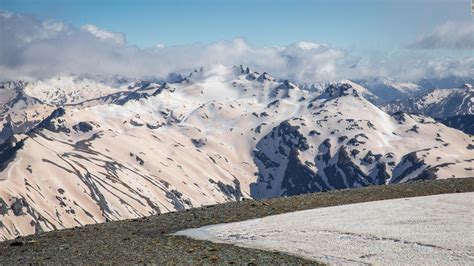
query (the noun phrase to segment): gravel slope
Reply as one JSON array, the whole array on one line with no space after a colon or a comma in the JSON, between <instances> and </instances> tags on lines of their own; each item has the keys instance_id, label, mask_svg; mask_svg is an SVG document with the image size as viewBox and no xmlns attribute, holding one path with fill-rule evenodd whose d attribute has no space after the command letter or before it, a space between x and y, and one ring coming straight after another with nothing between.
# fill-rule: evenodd
<instances>
[{"instance_id":1,"label":"gravel slope","mask_svg":"<svg viewBox=\"0 0 474 266\"><path fill-rule=\"evenodd\" d=\"M38 236L31 236L0 243L0 261L5 264L34 263L115 263L126 264L141 262L168 263L199 263L203 264L224 263L236 263L241 264L254 263L293 264L316 263L307 260L282 253L247 249L227 244L217 244L206 241L192 240L185 237L168 235L180 230L212 224L234 222L293 211L355 203L388 199L449 193L474 192L474 178L431 181L419 181L407 184L368 187L357 189L343 190L258 201L248 200L236 203L230 203L205 207L139 219L113 222L45 233Z\"/></svg>"}]
</instances>

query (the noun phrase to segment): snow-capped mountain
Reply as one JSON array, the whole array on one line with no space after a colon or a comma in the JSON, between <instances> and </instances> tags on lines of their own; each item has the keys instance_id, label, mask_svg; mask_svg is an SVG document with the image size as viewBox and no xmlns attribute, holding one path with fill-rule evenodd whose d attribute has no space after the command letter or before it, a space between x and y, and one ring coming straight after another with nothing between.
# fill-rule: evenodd
<instances>
[{"instance_id":1,"label":"snow-capped mountain","mask_svg":"<svg viewBox=\"0 0 474 266\"><path fill-rule=\"evenodd\" d=\"M474 79L464 78L453 76L442 78L425 78L409 82L407 81L402 82L386 77L377 77L368 79L354 80L357 83L364 87L374 95L376 96L375 100L378 105L380 105L399 100L405 100L419 96L423 94L428 93L436 89L457 88L461 87L465 84L474 84Z\"/></svg>"},{"instance_id":2,"label":"snow-capped mountain","mask_svg":"<svg viewBox=\"0 0 474 266\"><path fill-rule=\"evenodd\" d=\"M416 97L403 100L399 100L381 105L382 109L390 113L394 113L400 111L410 113L427 115L436 118L446 118L461 115L474 114L474 90L470 84L466 84L460 88L446 89L436 89Z\"/></svg>"},{"instance_id":3,"label":"snow-capped mountain","mask_svg":"<svg viewBox=\"0 0 474 266\"><path fill-rule=\"evenodd\" d=\"M452 149L456 147L462 151L464 160L461 164L465 167L472 163L469 157L473 155L472 150L472 138L447 128L427 117L397 113L391 116L381 110L359 95L350 85L335 87L328 87L324 93L312 100L303 114L294 117L273 128L256 146L255 161L259 169L259 180L252 185L252 195L257 198L262 197L299 194L300 193L380 184L404 182L417 179L434 179L441 176L452 176L448 171L456 171L455 157L460 156ZM456 153L450 163L442 162L443 152ZM462 168L455 176L471 175L472 168Z\"/></svg>"},{"instance_id":4,"label":"snow-capped mountain","mask_svg":"<svg viewBox=\"0 0 474 266\"><path fill-rule=\"evenodd\" d=\"M53 106L44 103L40 100L28 95L24 90L26 83L22 82L5 82L0 84L0 145L13 134L22 133L27 131L41 121L54 110Z\"/></svg>"},{"instance_id":5,"label":"snow-capped mountain","mask_svg":"<svg viewBox=\"0 0 474 266\"><path fill-rule=\"evenodd\" d=\"M14 109L17 124L27 126L9 133L0 144L0 239L61 228L148 215L210 204L239 200L244 197L261 198L371 185L404 182L412 180L472 176L473 137L439 123L428 117L398 113L390 116L366 99L370 94L364 87L349 81L330 83L320 90L301 89L290 81L279 81L267 73L252 72L248 68L215 66L196 70L176 83L134 82L125 86L114 86L81 80L69 79L61 85L45 86L53 82L20 83L0 89L0 93L11 94L5 104L19 107ZM2 121L11 116L12 108L2 111ZM90 88L83 90L85 81ZM3 132L9 123L2 125Z\"/></svg>"},{"instance_id":6,"label":"snow-capped mountain","mask_svg":"<svg viewBox=\"0 0 474 266\"><path fill-rule=\"evenodd\" d=\"M69 104L75 104L97 98L123 91L127 91L132 89L135 82L124 78L112 78L106 79L98 77L94 77L83 75L73 75L69 76L65 76L55 77L50 79L33 82L26 84L24 90L29 96L34 97L46 103L59 106Z\"/></svg>"},{"instance_id":7,"label":"snow-capped mountain","mask_svg":"<svg viewBox=\"0 0 474 266\"><path fill-rule=\"evenodd\" d=\"M367 88L372 94L376 95L378 104L389 102L396 100L405 99L415 96L434 88L430 86L428 88L412 82L397 82L392 79L379 77L367 80L355 81L358 83Z\"/></svg>"}]
</instances>

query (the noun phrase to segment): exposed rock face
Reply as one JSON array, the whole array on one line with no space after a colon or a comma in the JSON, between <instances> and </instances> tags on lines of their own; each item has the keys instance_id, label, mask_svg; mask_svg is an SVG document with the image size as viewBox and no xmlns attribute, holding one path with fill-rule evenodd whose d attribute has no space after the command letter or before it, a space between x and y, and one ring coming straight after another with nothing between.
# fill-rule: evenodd
<instances>
[{"instance_id":1,"label":"exposed rock face","mask_svg":"<svg viewBox=\"0 0 474 266\"><path fill-rule=\"evenodd\" d=\"M73 126L73 129L77 131L82 131L80 132L86 133L92 130L93 130L93 126L87 122L79 122L77 125Z\"/></svg>"},{"instance_id":2,"label":"exposed rock face","mask_svg":"<svg viewBox=\"0 0 474 266\"><path fill-rule=\"evenodd\" d=\"M465 115L461 115L450 117L443 119L439 119L439 121L447 126L460 130L467 134L474 135L474 114L467 114Z\"/></svg>"},{"instance_id":3,"label":"exposed rock face","mask_svg":"<svg viewBox=\"0 0 474 266\"><path fill-rule=\"evenodd\" d=\"M1 144L0 145L0 171L4 171L7 168L8 164L12 162L15 158L16 154L17 151L23 147L23 141L19 141L17 142L15 138L12 135L11 137Z\"/></svg>"}]
</instances>

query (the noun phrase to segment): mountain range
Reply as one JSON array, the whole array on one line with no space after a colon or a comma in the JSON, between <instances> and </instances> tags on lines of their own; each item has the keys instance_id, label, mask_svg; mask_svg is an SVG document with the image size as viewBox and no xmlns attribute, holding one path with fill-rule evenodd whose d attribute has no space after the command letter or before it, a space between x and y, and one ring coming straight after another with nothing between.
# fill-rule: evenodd
<instances>
[{"instance_id":1,"label":"mountain range","mask_svg":"<svg viewBox=\"0 0 474 266\"><path fill-rule=\"evenodd\" d=\"M442 123L435 119L463 115L472 115L472 87L443 90L434 88L429 91L413 85L400 86L411 93L406 99L380 104L380 94L356 82L346 80L309 86L299 86L287 80L279 80L264 72L256 72L241 66L227 67L218 65L198 69L169 83L155 80L141 80L120 78L106 79L77 75L56 77L51 79L32 82L2 82L0 89L0 239L9 239L18 236L106 221L132 218L252 197L258 199L365 186L409 182L415 180L473 176L474 140L473 136Z\"/></svg>"}]
</instances>

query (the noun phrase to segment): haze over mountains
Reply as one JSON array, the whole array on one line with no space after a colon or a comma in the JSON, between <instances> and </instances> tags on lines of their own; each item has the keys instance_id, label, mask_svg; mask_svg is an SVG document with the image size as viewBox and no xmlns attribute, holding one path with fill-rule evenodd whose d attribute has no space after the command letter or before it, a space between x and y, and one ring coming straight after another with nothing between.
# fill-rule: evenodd
<instances>
[{"instance_id":1,"label":"haze over mountains","mask_svg":"<svg viewBox=\"0 0 474 266\"><path fill-rule=\"evenodd\" d=\"M245 67L216 65L197 69L183 78L175 74L172 82L119 78L101 78L83 75L63 76L31 82L12 81L0 84L0 240L43 231L120 219L132 218L210 204L241 200L245 197L264 198L363 186L405 182L414 180L473 176L474 137L433 119L472 114L473 91L470 85L459 88L428 88L422 84L404 83L383 79L355 83L348 80L298 86L287 80L280 80L264 72L255 72ZM457 128L464 129L467 123L457 119Z\"/></svg>"}]
</instances>

